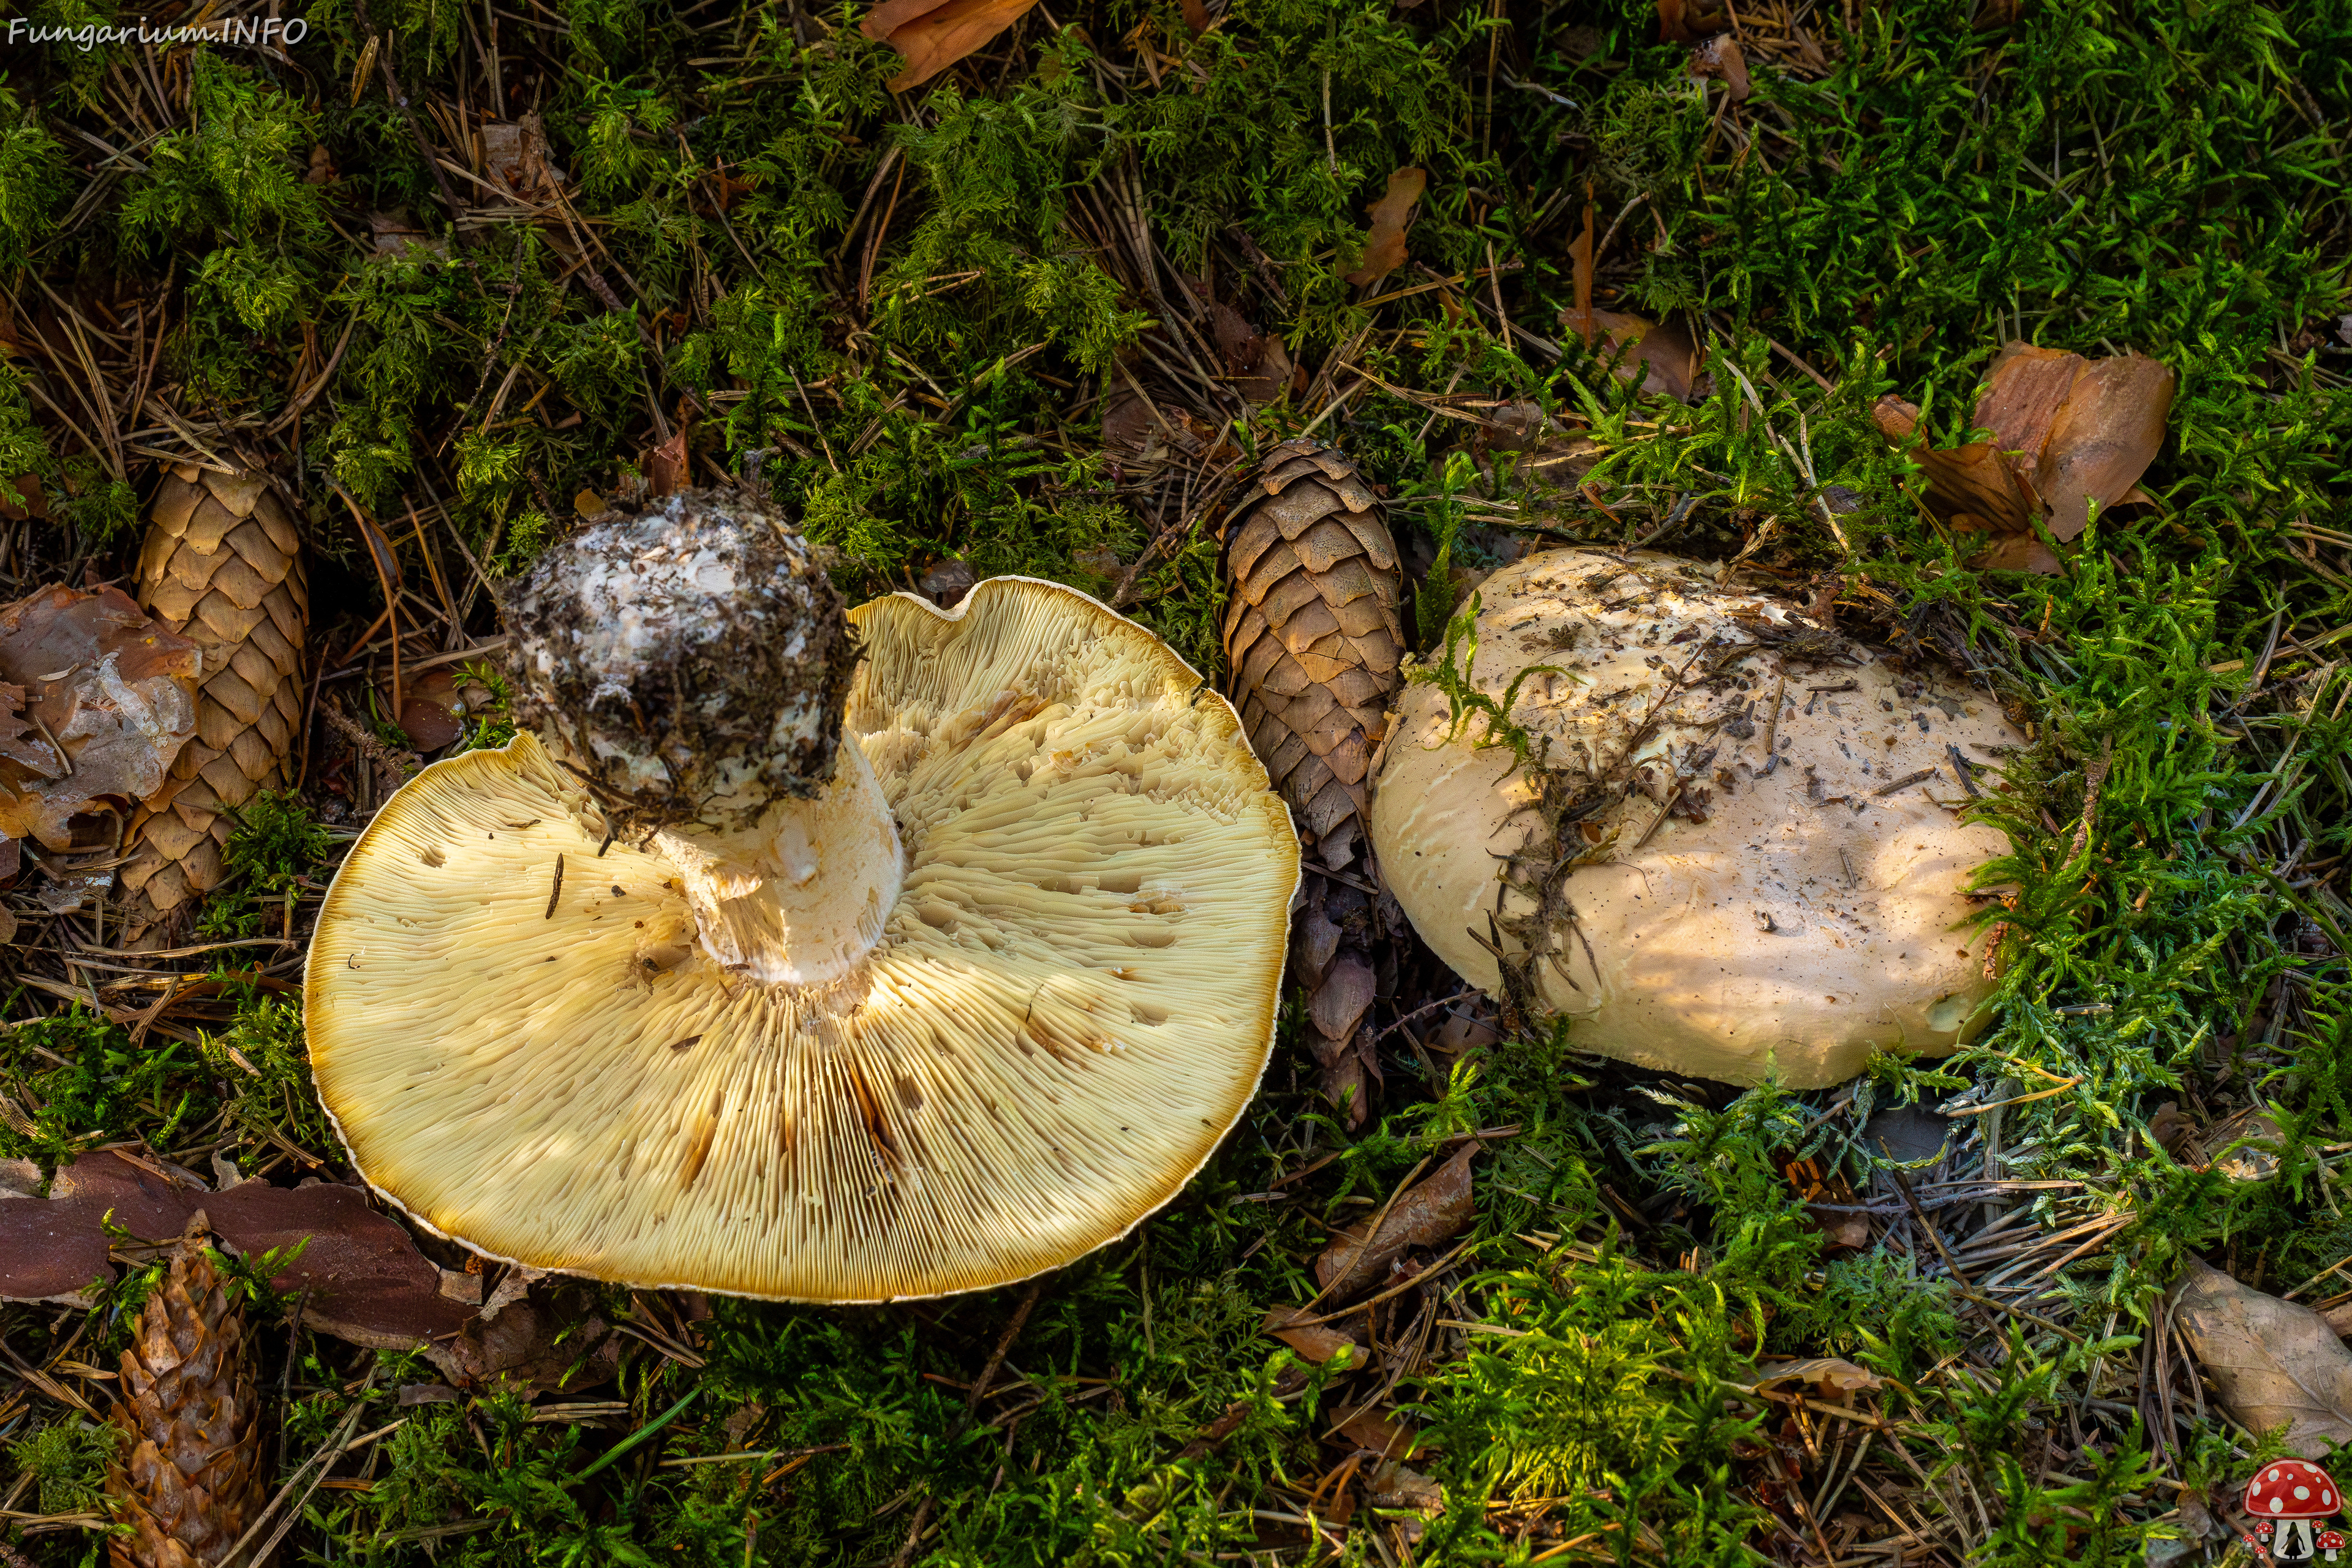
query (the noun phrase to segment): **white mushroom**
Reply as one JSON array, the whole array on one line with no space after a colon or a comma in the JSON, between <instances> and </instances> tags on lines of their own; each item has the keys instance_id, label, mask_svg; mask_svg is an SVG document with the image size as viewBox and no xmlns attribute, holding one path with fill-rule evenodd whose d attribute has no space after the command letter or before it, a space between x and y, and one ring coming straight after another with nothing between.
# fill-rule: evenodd
<instances>
[{"instance_id":1,"label":"white mushroom","mask_svg":"<svg viewBox=\"0 0 2352 1568\"><path fill-rule=\"evenodd\" d=\"M436 763L394 796L352 850L326 900L308 968L309 1040L320 1095L364 1177L424 1224L499 1258L614 1280L814 1301L879 1300L989 1287L1052 1268L1124 1234L1177 1194L1245 1108L1270 1052L1297 848L1287 817L1225 702L1150 634L1070 589L1023 578L984 581L951 613L901 594L847 616L803 542L775 518L736 502L688 493L651 516L604 522L549 552L512 603L520 712L544 734Z\"/></svg>"},{"instance_id":2,"label":"white mushroom","mask_svg":"<svg viewBox=\"0 0 2352 1568\"><path fill-rule=\"evenodd\" d=\"M1906 668L1812 626L1769 595L1716 589L1711 570L1665 557L1568 549L1528 557L1484 581L1471 668L1474 689L1508 709L1537 765L1524 767L1475 710L1456 717L1439 686L1415 684L1402 700L1377 773L1370 826L1385 879L1418 931L1459 974L1490 992L1569 1016L1573 1045L1638 1064L1724 1081L1822 1087L1859 1072L1874 1048L1943 1055L1970 1033L1992 981L1967 930L1970 874L2008 845L1997 828L1958 820L1958 810L2020 736L1989 697L1925 668Z\"/></svg>"}]
</instances>

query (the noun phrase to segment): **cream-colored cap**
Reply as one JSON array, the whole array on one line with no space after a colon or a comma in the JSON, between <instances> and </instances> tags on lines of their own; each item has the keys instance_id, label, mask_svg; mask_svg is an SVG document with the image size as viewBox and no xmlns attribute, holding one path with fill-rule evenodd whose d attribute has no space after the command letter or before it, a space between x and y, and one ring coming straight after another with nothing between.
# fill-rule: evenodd
<instances>
[{"instance_id":1,"label":"cream-colored cap","mask_svg":"<svg viewBox=\"0 0 2352 1568\"><path fill-rule=\"evenodd\" d=\"M1958 819L1967 797L1952 752L1979 788L1990 787L2004 750L2024 743L1990 698L1926 668L1896 669L1865 648L1808 628L1769 595L1715 588L1711 569L1667 557L1563 549L1527 558L1483 582L1474 684L1496 700L1527 670L1510 715L1557 773L1555 804L1576 800L1558 848L1541 828L1540 782L1506 746L1478 747L1487 729L1474 714L1453 734L1447 698L1433 685L1413 685L1402 700L1377 775L1370 826L1384 879L1421 935L1461 976L1499 996L1498 934L1545 1005L1574 1020L1570 1044L1646 1067L1736 1083L1757 1083L1774 1067L1791 1088L1824 1087L1859 1072L1875 1047L1942 1055L1961 1042L1992 984L1966 930L1971 873L2009 847L1998 829ZM1513 879L1530 889L1564 858L1556 904L1544 918L1529 893L1505 888L1506 856Z\"/></svg>"},{"instance_id":2,"label":"cream-colored cap","mask_svg":"<svg viewBox=\"0 0 2352 1568\"><path fill-rule=\"evenodd\" d=\"M845 723L894 816L906 871L876 946L842 978L817 985L765 984L730 973L699 942L678 868L656 851L601 842L585 794L530 738L437 763L393 796L352 851L327 898L310 959L305 1003L312 1064L322 1100L364 1178L421 1223L497 1258L617 1281L805 1301L877 1301L981 1289L1034 1276L1120 1237L1177 1194L1248 1104L1271 1049L1298 851L1289 821L1225 701L1150 633L1072 590L1032 579L992 579L950 613L902 594L852 612L865 644Z\"/></svg>"}]
</instances>

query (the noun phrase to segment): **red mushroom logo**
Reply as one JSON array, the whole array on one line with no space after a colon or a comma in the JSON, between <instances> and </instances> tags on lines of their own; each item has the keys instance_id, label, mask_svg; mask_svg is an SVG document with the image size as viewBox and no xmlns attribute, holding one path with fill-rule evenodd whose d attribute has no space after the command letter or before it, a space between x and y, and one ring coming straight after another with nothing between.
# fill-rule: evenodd
<instances>
[{"instance_id":1,"label":"red mushroom logo","mask_svg":"<svg viewBox=\"0 0 2352 1568\"><path fill-rule=\"evenodd\" d=\"M2257 1521L2255 1532L2266 1546L2272 1563L2306 1563L2315 1560L2322 1551L2332 1563L2346 1544L2344 1533L2332 1528L2322 1530L2317 1525L2334 1516L2342 1506L2341 1489L2326 1471L2304 1460L2282 1459L2266 1466L2248 1482L2244 1499L2245 1511Z\"/></svg>"}]
</instances>

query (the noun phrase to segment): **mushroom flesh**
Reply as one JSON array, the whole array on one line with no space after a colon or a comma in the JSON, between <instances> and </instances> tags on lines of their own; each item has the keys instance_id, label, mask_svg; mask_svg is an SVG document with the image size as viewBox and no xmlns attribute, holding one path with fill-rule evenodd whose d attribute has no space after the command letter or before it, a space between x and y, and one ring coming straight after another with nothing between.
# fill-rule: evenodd
<instances>
[{"instance_id":1,"label":"mushroom flesh","mask_svg":"<svg viewBox=\"0 0 2352 1568\"><path fill-rule=\"evenodd\" d=\"M1573 1045L1645 1066L1725 1081L1820 1087L1852 1077L1877 1049L1946 1054L1974 1027L1992 974L1966 931L1971 872L2008 847L2002 833L1958 815L2007 751L2024 742L1990 698L1927 668L1906 667L1809 623L1770 595L1715 587L1712 570L1660 555L1566 549L1528 557L1484 580L1469 661L1469 685L1507 716L1503 728L1432 683L1408 689L1379 761L1370 825L1385 880L1420 934L1459 974L1523 1009L1567 1016Z\"/></svg>"}]
</instances>

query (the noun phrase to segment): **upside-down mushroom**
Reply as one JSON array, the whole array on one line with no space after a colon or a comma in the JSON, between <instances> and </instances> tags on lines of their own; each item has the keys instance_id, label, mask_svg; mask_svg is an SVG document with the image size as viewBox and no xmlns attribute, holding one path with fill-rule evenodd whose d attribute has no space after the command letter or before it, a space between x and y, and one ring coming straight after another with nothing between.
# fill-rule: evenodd
<instances>
[{"instance_id":1,"label":"upside-down mushroom","mask_svg":"<svg viewBox=\"0 0 2352 1568\"><path fill-rule=\"evenodd\" d=\"M952 612L901 593L846 614L809 547L773 513L721 494L682 491L645 515L604 521L547 552L508 603L520 738L436 763L393 796L350 854L325 901L308 968L308 1037L320 1096L364 1178L423 1224L497 1258L617 1281L799 1300L871 1301L984 1288L1036 1275L1123 1235L1176 1194L1242 1112L1269 1057L1298 848L1288 820L1227 704L1150 633L1064 586L1022 578L984 581Z\"/></svg>"},{"instance_id":2,"label":"upside-down mushroom","mask_svg":"<svg viewBox=\"0 0 2352 1568\"><path fill-rule=\"evenodd\" d=\"M1756 1083L1775 1068L1790 1087L1821 1087L1851 1078L1877 1048L1944 1055L1964 1039L1993 983L1967 931L1970 874L2008 846L2000 831L1958 816L2020 736L1990 699L1926 668L1898 668L1878 654L1792 618L1792 607L1760 594L1716 589L1711 570L1666 557L1566 549L1528 557L1484 581L1470 679L1525 736L1528 766L1475 710L1456 718L1438 685L1414 685L1402 700L1377 771L1370 828L1386 881L1419 933L1459 974L1507 1001L1567 1016L1574 1046L1646 1066L1727 1082Z\"/></svg>"}]
</instances>

